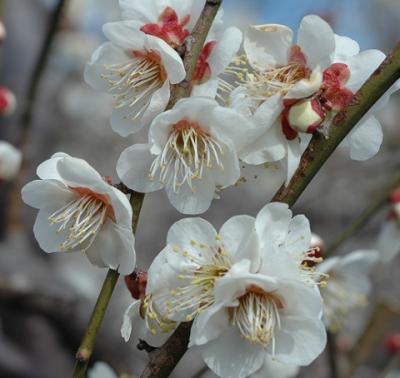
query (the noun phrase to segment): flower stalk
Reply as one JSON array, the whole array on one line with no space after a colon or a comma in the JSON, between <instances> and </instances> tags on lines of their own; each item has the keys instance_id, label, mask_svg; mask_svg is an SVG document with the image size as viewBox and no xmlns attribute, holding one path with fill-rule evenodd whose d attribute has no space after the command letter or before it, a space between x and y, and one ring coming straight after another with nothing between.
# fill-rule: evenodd
<instances>
[{"instance_id":1,"label":"flower stalk","mask_svg":"<svg viewBox=\"0 0 400 378\"><path fill-rule=\"evenodd\" d=\"M84 378L85 376L89 361L93 351L96 338L104 318L110 300L120 276L118 272L112 269L109 269L101 290L88 325L81 343L75 357L76 361L72 377L75 378ZM134 192L130 191L130 202L133 210L132 223L132 231L135 235L140 214L144 199L144 194Z\"/></svg>"}]
</instances>

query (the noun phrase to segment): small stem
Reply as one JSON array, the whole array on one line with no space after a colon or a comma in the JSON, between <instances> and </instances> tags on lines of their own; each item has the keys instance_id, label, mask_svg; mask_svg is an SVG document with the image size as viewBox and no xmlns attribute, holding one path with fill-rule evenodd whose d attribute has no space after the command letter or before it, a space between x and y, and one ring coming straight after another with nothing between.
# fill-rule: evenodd
<instances>
[{"instance_id":1,"label":"small stem","mask_svg":"<svg viewBox=\"0 0 400 378\"><path fill-rule=\"evenodd\" d=\"M118 279L120 275L117 271L110 269L107 274L94 309L83 339L79 348L76 354L76 362L72 377L75 378L84 378L88 363L93 352L94 345L97 334L101 326L107 308Z\"/></svg>"},{"instance_id":2,"label":"small stem","mask_svg":"<svg viewBox=\"0 0 400 378\"><path fill-rule=\"evenodd\" d=\"M81 344L76 354L76 362L73 373L73 378L84 378L91 355L92 355L96 338L101 326L109 303L120 275L116 270L109 269L101 290ZM137 228L140 214L144 199L144 194L130 191L130 202L133 210L132 223L132 232L135 233Z\"/></svg>"},{"instance_id":3,"label":"small stem","mask_svg":"<svg viewBox=\"0 0 400 378\"><path fill-rule=\"evenodd\" d=\"M20 148L24 148L29 138L29 133L32 123L32 116L39 85L48 62L52 46L67 0L59 0L53 11L43 43L29 83L25 105L21 114L21 123L22 131L19 140L17 144Z\"/></svg>"},{"instance_id":4,"label":"small stem","mask_svg":"<svg viewBox=\"0 0 400 378\"><path fill-rule=\"evenodd\" d=\"M381 374L380 374L378 378L385 378L389 377L389 374L395 370L396 369L397 369L400 364L400 352L397 352L391 357L388 363Z\"/></svg>"},{"instance_id":5,"label":"small stem","mask_svg":"<svg viewBox=\"0 0 400 378\"><path fill-rule=\"evenodd\" d=\"M393 189L400 185L400 174L397 174L392 182L376 199L372 204L365 209L362 213L341 235L328 247L324 253L325 258L330 256L336 252L338 248L350 238L362 229L363 226L383 207L388 204L388 199L390 194Z\"/></svg>"},{"instance_id":6,"label":"small stem","mask_svg":"<svg viewBox=\"0 0 400 378\"><path fill-rule=\"evenodd\" d=\"M335 335L332 332L328 331L327 334L327 348L328 356L330 371L330 378L338 378L339 376L337 362L337 356L336 339Z\"/></svg>"},{"instance_id":7,"label":"small stem","mask_svg":"<svg viewBox=\"0 0 400 378\"><path fill-rule=\"evenodd\" d=\"M390 54L355 95L349 105L335 116L329 131L329 138L327 139L322 134L315 134L301 159L300 164L293 177L287 187L283 186L281 188L274 197L272 201L284 202L292 206L297 200L320 169L342 141L370 109L400 77L400 44L398 44Z\"/></svg>"},{"instance_id":8,"label":"small stem","mask_svg":"<svg viewBox=\"0 0 400 378\"><path fill-rule=\"evenodd\" d=\"M169 109L173 107L180 99L190 96L192 89L192 81L196 69L197 63L212 24L217 14L223 0L207 0L202 12L195 26L191 35L187 38L184 59L184 64L186 72L186 76L185 80L178 84L173 86L172 88L170 101L167 107Z\"/></svg>"}]
</instances>

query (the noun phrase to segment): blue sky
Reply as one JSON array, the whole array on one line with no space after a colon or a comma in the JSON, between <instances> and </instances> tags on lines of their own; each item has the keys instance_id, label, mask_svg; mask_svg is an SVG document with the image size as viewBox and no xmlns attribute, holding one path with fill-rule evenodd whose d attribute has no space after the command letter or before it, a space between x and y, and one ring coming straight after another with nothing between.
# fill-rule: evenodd
<instances>
[{"instance_id":1,"label":"blue sky","mask_svg":"<svg viewBox=\"0 0 400 378\"><path fill-rule=\"evenodd\" d=\"M305 14L314 13L328 14L333 12L337 15L334 27L336 33L346 35L358 41L363 49L367 48L378 47L379 42L376 37L377 30L370 25L370 20L366 11L366 6L368 6L368 0L282 0L278 1L274 0L225 0L224 7L230 12L237 11L239 7L245 6L247 9L256 10L255 14L260 14L253 23L274 23L285 24L296 30L301 19Z\"/></svg>"}]
</instances>

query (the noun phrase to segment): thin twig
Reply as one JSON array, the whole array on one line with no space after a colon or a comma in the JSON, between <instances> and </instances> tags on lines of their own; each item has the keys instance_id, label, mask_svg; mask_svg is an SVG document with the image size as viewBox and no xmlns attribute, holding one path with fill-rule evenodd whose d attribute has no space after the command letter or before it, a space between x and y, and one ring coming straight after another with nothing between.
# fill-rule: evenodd
<instances>
[{"instance_id":1,"label":"thin twig","mask_svg":"<svg viewBox=\"0 0 400 378\"><path fill-rule=\"evenodd\" d=\"M299 166L287 187L283 186L273 198L273 201L284 202L292 206L297 200L320 169L342 141L370 109L400 77L400 44L398 44L391 53L372 75L357 93L349 105L335 116L329 132L329 138L327 139L321 134L314 135L308 147L303 155Z\"/></svg>"},{"instance_id":2,"label":"thin twig","mask_svg":"<svg viewBox=\"0 0 400 378\"><path fill-rule=\"evenodd\" d=\"M376 199L371 205L367 207L355 221L324 251L324 258L328 257L335 253L339 247L355 234L360 231L365 224L383 207L389 203L388 200L391 191L395 188L400 185L400 174L397 174L390 184Z\"/></svg>"},{"instance_id":3,"label":"thin twig","mask_svg":"<svg viewBox=\"0 0 400 378\"><path fill-rule=\"evenodd\" d=\"M338 368L337 363L337 355L336 338L334 334L328 330L327 335L327 347L328 357L330 372L330 378L338 378L339 376Z\"/></svg>"},{"instance_id":4,"label":"thin twig","mask_svg":"<svg viewBox=\"0 0 400 378\"><path fill-rule=\"evenodd\" d=\"M23 149L28 141L33 118L33 112L39 86L49 59L51 50L55 36L57 32L63 12L65 6L68 0L59 0L53 11L43 43L29 83L25 104L21 114L21 134L17 146Z\"/></svg>"},{"instance_id":5,"label":"thin twig","mask_svg":"<svg viewBox=\"0 0 400 378\"><path fill-rule=\"evenodd\" d=\"M89 361L93 351L97 335L100 329L102 323L109 303L120 275L117 271L110 269L109 270L100 292L90 320L79 348L76 354L76 361L73 373L73 378L84 378L85 376ZM135 235L137 228L140 214L144 198L144 194L133 192L131 192L130 202L133 211L132 224L132 231Z\"/></svg>"}]
</instances>

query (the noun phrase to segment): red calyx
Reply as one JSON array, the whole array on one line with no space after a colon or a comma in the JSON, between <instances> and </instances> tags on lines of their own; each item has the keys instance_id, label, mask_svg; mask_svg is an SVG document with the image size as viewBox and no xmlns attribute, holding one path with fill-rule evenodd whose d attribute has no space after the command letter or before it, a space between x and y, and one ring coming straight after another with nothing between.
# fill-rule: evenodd
<instances>
[{"instance_id":1,"label":"red calyx","mask_svg":"<svg viewBox=\"0 0 400 378\"><path fill-rule=\"evenodd\" d=\"M385 342L385 346L389 353L396 353L400 351L400 333L398 333L388 337Z\"/></svg>"},{"instance_id":2,"label":"red calyx","mask_svg":"<svg viewBox=\"0 0 400 378\"><path fill-rule=\"evenodd\" d=\"M147 284L147 272L144 271L139 269L136 269L133 273L129 275L124 278L126 286L130 292L132 297L137 300L142 299L145 297L146 288Z\"/></svg>"},{"instance_id":3,"label":"red calyx","mask_svg":"<svg viewBox=\"0 0 400 378\"><path fill-rule=\"evenodd\" d=\"M196 84L201 84L207 82L211 77L212 72L208 61L209 58L216 45L216 41L210 41L204 46L198 60L192 82Z\"/></svg>"},{"instance_id":4,"label":"red calyx","mask_svg":"<svg viewBox=\"0 0 400 378\"><path fill-rule=\"evenodd\" d=\"M390 201L393 205L394 204L400 203L400 187L392 191L390 195Z\"/></svg>"},{"instance_id":5,"label":"red calyx","mask_svg":"<svg viewBox=\"0 0 400 378\"><path fill-rule=\"evenodd\" d=\"M189 15L186 16L181 20L178 19L178 15L173 8L167 6L161 15L159 19L159 23L155 24L147 24L143 26L140 30L147 34L152 35L159 38L163 40L174 48L181 46L190 33L185 27L189 23L190 19Z\"/></svg>"}]
</instances>

